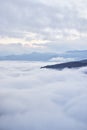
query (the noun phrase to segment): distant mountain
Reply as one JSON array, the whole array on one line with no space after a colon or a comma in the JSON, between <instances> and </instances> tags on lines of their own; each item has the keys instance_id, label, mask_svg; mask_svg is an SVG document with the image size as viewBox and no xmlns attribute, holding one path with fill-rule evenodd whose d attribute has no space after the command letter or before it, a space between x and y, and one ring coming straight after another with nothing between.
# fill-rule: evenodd
<instances>
[{"instance_id":1,"label":"distant mountain","mask_svg":"<svg viewBox=\"0 0 87 130\"><path fill-rule=\"evenodd\" d=\"M47 61L54 57L57 57L57 54L51 53L42 53L34 52L29 54L15 55L10 55L4 56L0 56L0 60L6 60L17 61L15 60L20 61Z\"/></svg>"},{"instance_id":2,"label":"distant mountain","mask_svg":"<svg viewBox=\"0 0 87 130\"><path fill-rule=\"evenodd\" d=\"M83 67L87 66L87 59L85 60L77 61L69 62L58 64L52 65L48 65L40 68L54 69L63 70L61 69L68 68L76 68Z\"/></svg>"},{"instance_id":3,"label":"distant mountain","mask_svg":"<svg viewBox=\"0 0 87 130\"><path fill-rule=\"evenodd\" d=\"M87 50L76 50L72 51L68 51L64 54L59 55L63 57L66 58L74 58L78 60L85 59L87 58Z\"/></svg>"},{"instance_id":4,"label":"distant mountain","mask_svg":"<svg viewBox=\"0 0 87 130\"><path fill-rule=\"evenodd\" d=\"M46 53L35 52L28 54L24 54L16 55L12 55L0 56L0 60L3 60L1 61L6 60L10 61L8 60L13 61L54 61L55 58L55 60L62 59L71 59L69 58L77 60L86 59L87 57L87 50L82 50L84 51L70 51L63 53L59 54L61 53L48 53L50 52Z\"/></svg>"}]
</instances>

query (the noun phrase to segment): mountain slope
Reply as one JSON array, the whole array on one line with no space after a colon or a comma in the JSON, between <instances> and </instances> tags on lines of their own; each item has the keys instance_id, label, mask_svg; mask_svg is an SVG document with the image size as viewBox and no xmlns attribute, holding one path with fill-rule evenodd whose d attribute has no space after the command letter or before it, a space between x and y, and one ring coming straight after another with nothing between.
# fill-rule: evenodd
<instances>
[{"instance_id":1,"label":"mountain slope","mask_svg":"<svg viewBox=\"0 0 87 130\"><path fill-rule=\"evenodd\" d=\"M52 65L48 65L40 68L42 68L55 69L59 69L60 70L66 68L76 68L83 67L87 66L87 59L85 60L77 61L69 62L58 64Z\"/></svg>"}]
</instances>

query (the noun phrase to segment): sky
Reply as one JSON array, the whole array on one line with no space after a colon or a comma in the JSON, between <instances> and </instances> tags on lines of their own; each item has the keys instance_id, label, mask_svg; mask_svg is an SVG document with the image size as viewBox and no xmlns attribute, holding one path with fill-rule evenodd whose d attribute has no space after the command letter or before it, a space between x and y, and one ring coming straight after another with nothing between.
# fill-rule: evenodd
<instances>
[{"instance_id":1,"label":"sky","mask_svg":"<svg viewBox=\"0 0 87 130\"><path fill-rule=\"evenodd\" d=\"M6 62L0 62L0 130L87 130L87 67L85 68L73 69L65 69L61 71L55 70L40 69L40 67L47 64L48 63L35 63L37 64L30 62L21 62L19 65L19 62L8 62L4 61Z\"/></svg>"},{"instance_id":2,"label":"sky","mask_svg":"<svg viewBox=\"0 0 87 130\"><path fill-rule=\"evenodd\" d=\"M87 38L87 0L36 0L4 0L0 0L0 54L5 53L3 52L15 51L15 53L19 53L21 52L23 53L35 51L48 52L56 52L69 50L80 49L79 50L87 48L87 42L86 44Z\"/></svg>"}]
</instances>

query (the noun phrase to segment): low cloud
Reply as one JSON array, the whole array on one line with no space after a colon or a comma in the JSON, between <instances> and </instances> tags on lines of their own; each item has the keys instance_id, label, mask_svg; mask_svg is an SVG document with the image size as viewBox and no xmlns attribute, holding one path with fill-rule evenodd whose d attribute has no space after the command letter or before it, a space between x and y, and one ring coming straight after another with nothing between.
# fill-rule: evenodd
<instances>
[{"instance_id":1,"label":"low cloud","mask_svg":"<svg viewBox=\"0 0 87 130\"><path fill-rule=\"evenodd\" d=\"M67 58L59 57L55 57L49 60L52 62L62 63L65 62L74 61L76 59L72 58Z\"/></svg>"},{"instance_id":2,"label":"low cloud","mask_svg":"<svg viewBox=\"0 0 87 130\"><path fill-rule=\"evenodd\" d=\"M87 96L87 81L86 83L87 75L83 72L87 71L87 68L75 69L65 69L62 71L54 70L40 69L40 67L47 64L48 63L32 62L34 63L26 62L0 62L0 130L32 130L58 130L56 129L63 130L86 130L87 128Z\"/></svg>"}]
</instances>

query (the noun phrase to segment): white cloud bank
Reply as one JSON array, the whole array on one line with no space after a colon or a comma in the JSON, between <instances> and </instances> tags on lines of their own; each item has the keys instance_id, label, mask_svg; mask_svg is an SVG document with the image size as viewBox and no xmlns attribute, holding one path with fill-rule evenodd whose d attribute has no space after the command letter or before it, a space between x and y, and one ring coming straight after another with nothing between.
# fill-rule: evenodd
<instances>
[{"instance_id":1,"label":"white cloud bank","mask_svg":"<svg viewBox=\"0 0 87 130\"><path fill-rule=\"evenodd\" d=\"M39 69L41 65L42 66L47 63L39 63L21 62L0 62L0 130L87 130L87 84L86 79L87 81L87 75L83 72L87 72L87 68L77 69L78 70L72 69L65 69L62 71L49 70L43 69Z\"/></svg>"},{"instance_id":2,"label":"white cloud bank","mask_svg":"<svg viewBox=\"0 0 87 130\"><path fill-rule=\"evenodd\" d=\"M75 59L73 58L67 58L59 57L55 57L49 60L52 62L63 63L64 62L75 61Z\"/></svg>"}]
</instances>

